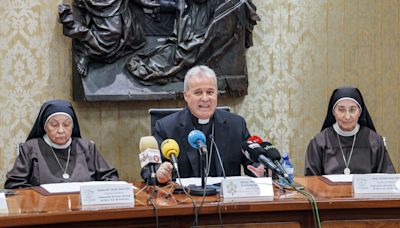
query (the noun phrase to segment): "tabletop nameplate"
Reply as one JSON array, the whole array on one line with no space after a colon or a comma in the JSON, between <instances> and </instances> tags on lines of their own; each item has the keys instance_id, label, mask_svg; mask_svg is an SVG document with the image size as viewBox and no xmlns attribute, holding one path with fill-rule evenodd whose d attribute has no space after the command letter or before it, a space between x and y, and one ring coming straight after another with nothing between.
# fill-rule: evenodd
<instances>
[{"instance_id":1,"label":"tabletop nameplate","mask_svg":"<svg viewBox=\"0 0 400 228\"><path fill-rule=\"evenodd\" d=\"M396 194L400 195L400 174L362 174L356 175L356 173L353 177L353 193L356 194Z\"/></svg>"},{"instance_id":2,"label":"tabletop nameplate","mask_svg":"<svg viewBox=\"0 0 400 228\"><path fill-rule=\"evenodd\" d=\"M80 198L82 206L101 205L110 204L115 204L134 205L134 201L133 186L128 183L119 183L117 184L110 184L82 185L80 188Z\"/></svg>"},{"instance_id":3,"label":"tabletop nameplate","mask_svg":"<svg viewBox=\"0 0 400 228\"><path fill-rule=\"evenodd\" d=\"M273 194L272 180L270 177L262 178L238 177L228 178L223 180L221 186L222 184L222 191L224 202L252 201L258 201L273 200L274 192Z\"/></svg>"}]
</instances>

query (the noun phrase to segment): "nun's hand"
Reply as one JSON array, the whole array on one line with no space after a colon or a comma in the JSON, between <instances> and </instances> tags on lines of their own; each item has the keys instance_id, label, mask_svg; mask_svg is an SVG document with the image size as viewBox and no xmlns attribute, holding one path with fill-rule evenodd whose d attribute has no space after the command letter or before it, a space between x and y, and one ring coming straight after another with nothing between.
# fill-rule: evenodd
<instances>
[{"instance_id":1,"label":"nun's hand","mask_svg":"<svg viewBox=\"0 0 400 228\"><path fill-rule=\"evenodd\" d=\"M159 167L156 172L157 180L160 183L165 183L171 180L172 178L172 171L173 167L171 163L169 162L163 162Z\"/></svg>"}]
</instances>

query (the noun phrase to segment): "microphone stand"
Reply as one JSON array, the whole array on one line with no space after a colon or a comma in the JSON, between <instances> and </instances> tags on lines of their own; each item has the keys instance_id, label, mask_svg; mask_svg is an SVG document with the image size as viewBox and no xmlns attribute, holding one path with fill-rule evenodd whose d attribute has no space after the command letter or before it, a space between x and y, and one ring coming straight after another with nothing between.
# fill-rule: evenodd
<instances>
[{"instance_id":1,"label":"microphone stand","mask_svg":"<svg viewBox=\"0 0 400 228\"><path fill-rule=\"evenodd\" d=\"M200 151L200 167L201 183L201 187L198 186L190 187L190 195L199 196L201 196L206 195L204 196L216 195L217 193L216 189L206 186L205 180L206 176L205 168L206 160L206 153L202 152L201 148Z\"/></svg>"},{"instance_id":2,"label":"microphone stand","mask_svg":"<svg viewBox=\"0 0 400 228\"><path fill-rule=\"evenodd\" d=\"M155 165L154 164L150 164L150 168L149 166L150 172L150 178L148 178L146 184L147 188L147 192L149 192L151 188L152 190L151 195L154 196L159 190L163 193L167 194L167 192L157 186L157 177L155 169Z\"/></svg>"},{"instance_id":3,"label":"microphone stand","mask_svg":"<svg viewBox=\"0 0 400 228\"><path fill-rule=\"evenodd\" d=\"M139 190L139 191L135 193L135 196L139 194L143 191L145 190L148 194L151 190L151 196L154 196L158 190L156 183L157 184L156 174L154 164L150 164L149 163L148 168L150 172L150 176L149 177L145 179L145 186Z\"/></svg>"},{"instance_id":4,"label":"microphone stand","mask_svg":"<svg viewBox=\"0 0 400 228\"><path fill-rule=\"evenodd\" d=\"M176 182L177 174L177 172L174 168L172 171L172 175L171 180L172 182Z\"/></svg>"},{"instance_id":5,"label":"microphone stand","mask_svg":"<svg viewBox=\"0 0 400 228\"><path fill-rule=\"evenodd\" d=\"M150 178L148 179L149 181L148 185L149 183L149 185L153 185L155 186L157 181L155 169L154 164L151 164L150 167Z\"/></svg>"},{"instance_id":6,"label":"microphone stand","mask_svg":"<svg viewBox=\"0 0 400 228\"><path fill-rule=\"evenodd\" d=\"M217 145L214 138L213 134L212 133L209 137L211 140L211 147L210 151L212 151L213 145L214 145L218 159L220 165L222 170L223 178L226 179L226 175L224 166L221 158L221 154L220 153ZM212 153L213 152L209 153L212 154Z\"/></svg>"},{"instance_id":7,"label":"microphone stand","mask_svg":"<svg viewBox=\"0 0 400 228\"><path fill-rule=\"evenodd\" d=\"M157 180L154 164L150 164L150 168L149 166L150 172L150 176L147 180L147 186L151 186L154 188L152 188L153 190L151 195L155 195L158 190L157 185Z\"/></svg>"}]
</instances>

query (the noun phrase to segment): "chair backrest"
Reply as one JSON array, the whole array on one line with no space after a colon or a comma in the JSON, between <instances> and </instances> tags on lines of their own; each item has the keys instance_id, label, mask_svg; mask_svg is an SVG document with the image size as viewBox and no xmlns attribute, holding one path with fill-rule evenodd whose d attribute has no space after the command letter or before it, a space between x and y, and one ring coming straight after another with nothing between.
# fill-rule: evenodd
<instances>
[{"instance_id":1,"label":"chair backrest","mask_svg":"<svg viewBox=\"0 0 400 228\"><path fill-rule=\"evenodd\" d=\"M166 116L179 111L183 109L184 108L151 108L153 109L149 109L150 118L151 128L151 135L154 135L154 130L156 121ZM230 112L230 107L228 106L221 106L216 108L218 109L224 110Z\"/></svg>"}]
</instances>

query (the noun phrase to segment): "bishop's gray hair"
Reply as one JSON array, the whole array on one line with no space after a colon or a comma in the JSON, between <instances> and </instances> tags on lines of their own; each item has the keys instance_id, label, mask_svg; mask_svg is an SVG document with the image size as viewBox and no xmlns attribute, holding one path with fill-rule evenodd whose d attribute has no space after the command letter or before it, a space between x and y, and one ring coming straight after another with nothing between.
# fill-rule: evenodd
<instances>
[{"instance_id":1,"label":"bishop's gray hair","mask_svg":"<svg viewBox=\"0 0 400 228\"><path fill-rule=\"evenodd\" d=\"M188 70L185 76L184 81L184 92L187 92L189 88L189 82L192 77L207 77L213 79L215 83L215 88L218 90L217 80L215 72L210 68L208 66L202 65L198 65L200 66L195 66Z\"/></svg>"}]
</instances>

